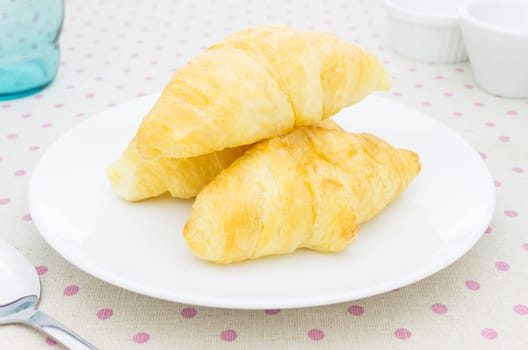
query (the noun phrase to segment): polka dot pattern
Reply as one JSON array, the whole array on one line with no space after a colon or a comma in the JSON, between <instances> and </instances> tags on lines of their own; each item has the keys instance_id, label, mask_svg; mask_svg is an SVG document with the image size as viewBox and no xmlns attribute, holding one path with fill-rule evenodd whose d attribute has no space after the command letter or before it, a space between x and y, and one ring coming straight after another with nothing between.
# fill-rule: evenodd
<instances>
[{"instance_id":1,"label":"polka dot pattern","mask_svg":"<svg viewBox=\"0 0 528 350\"><path fill-rule=\"evenodd\" d=\"M108 308L104 308L97 311L96 315L98 319L102 320L106 320L113 316L113 310Z\"/></svg>"},{"instance_id":2,"label":"polka dot pattern","mask_svg":"<svg viewBox=\"0 0 528 350\"><path fill-rule=\"evenodd\" d=\"M480 289L480 285L477 281L471 280L467 280L465 283L466 287L470 290L475 291Z\"/></svg>"},{"instance_id":3,"label":"polka dot pattern","mask_svg":"<svg viewBox=\"0 0 528 350\"><path fill-rule=\"evenodd\" d=\"M509 271L511 267L510 266L507 262L499 261L495 263L495 266L498 270L503 271Z\"/></svg>"},{"instance_id":4,"label":"polka dot pattern","mask_svg":"<svg viewBox=\"0 0 528 350\"><path fill-rule=\"evenodd\" d=\"M46 337L45 339L45 343L50 346L56 346L57 344L57 342L53 339L49 337Z\"/></svg>"},{"instance_id":5,"label":"polka dot pattern","mask_svg":"<svg viewBox=\"0 0 528 350\"><path fill-rule=\"evenodd\" d=\"M324 339L325 335L324 332L319 329L318 329L315 328L308 331L307 334L310 339L314 341L319 341L323 339Z\"/></svg>"},{"instance_id":6,"label":"polka dot pattern","mask_svg":"<svg viewBox=\"0 0 528 350\"><path fill-rule=\"evenodd\" d=\"M436 303L431 306L432 311L436 314L443 315L441 314L446 314L448 311L448 309L446 305L440 303Z\"/></svg>"},{"instance_id":7,"label":"polka dot pattern","mask_svg":"<svg viewBox=\"0 0 528 350\"><path fill-rule=\"evenodd\" d=\"M235 341L238 336L238 334L235 330L231 329L227 329L223 331L222 331L220 335L220 337L223 341L228 342L230 342Z\"/></svg>"},{"instance_id":8,"label":"polka dot pattern","mask_svg":"<svg viewBox=\"0 0 528 350\"><path fill-rule=\"evenodd\" d=\"M150 339L150 334L143 332L139 332L141 333L136 333L132 338L133 342L137 344L142 344L147 343Z\"/></svg>"},{"instance_id":9,"label":"polka dot pattern","mask_svg":"<svg viewBox=\"0 0 528 350\"><path fill-rule=\"evenodd\" d=\"M481 335L486 339L492 340L497 338L498 334L494 329L488 328L483 328L481 331Z\"/></svg>"},{"instance_id":10,"label":"polka dot pattern","mask_svg":"<svg viewBox=\"0 0 528 350\"><path fill-rule=\"evenodd\" d=\"M517 304L519 305L515 305L513 309L515 313L519 314L520 315L528 315L528 306L521 304Z\"/></svg>"},{"instance_id":11,"label":"polka dot pattern","mask_svg":"<svg viewBox=\"0 0 528 350\"><path fill-rule=\"evenodd\" d=\"M69 285L71 286L67 286L64 290L64 296L72 296L76 295L79 291L79 287L76 285Z\"/></svg>"},{"instance_id":12,"label":"polka dot pattern","mask_svg":"<svg viewBox=\"0 0 528 350\"><path fill-rule=\"evenodd\" d=\"M42 300L45 310L84 334L101 349L174 348L176 338L181 348L271 348L313 347L334 349L371 348L375 339L379 348L426 348L433 343L444 349L459 348L461 343L470 348L525 348L524 323L528 315L527 301L518 291L524 287L528 242L524 228L528 226L525 185L528 171L528 99L510 99L487 94L474 82L470 62L447 65L422 64L399 56L391 50L386 29L387 24L381 1L350 0L306 1L233 1L221 3L213 0L180 1L164 0L135 0L133 6L116 0L100 1L65 0L67 10L60 40L61 50L59 76L51 86L32 96L0 102L0 224L3 238L19 247L34 264L42 285ZM267 304L268 309L240 311L167 302L129 292L84 273L61 257L41 238L31 215L27 199L28 184L38 160L59 136L95 114L137 97L159 92L179 67L230 32L263 23L288 24L304 30L331 31L347 41L359 44L373 51L385 65L393 81L392 89L379 95L424 112L456 132L473 146L491 173L498 203L491 222L479 228L485 234L467 255L443 271L417 283L378 296L313 308L279 309ZM21 339L15 328L6 327L3 331L2 348L60 348L52 338L36 337ZM461 170L457 181L469 181Z\"/></svg>"},{"instance_id":13,"label":"polka dot pattern","mask_svg":"<svg viewBox=\"0 0 528 350\"><path fill-rule=\"evenodd\" d=\"M354 316L360 316L364 313L364 309L362 306L356 305L350 305L347 310L349 314L350 314Z\"/></svg>"},{"instance_id":14,"label":"polka dot pattern","mask_svg":"<svg viewBox=\"0 0 528 350\"><path fill-rule=\"evenodd\" d=\"M405 328L397 328L394 332L394 336L399 339L402 340L406 340L410 338L411 338L411 332L409 329Z\"/></svg>"},{"instance_id":15,"label":"polka dot pattern","mask_svg":"<svg viewBox=\"0 0 528 350\"><path fill-rule=\"evenodd\" d=\"M265 314L268 315L274 315L279 314L281 310L279 309L267 309L266 311L265 309Z\"/></svg>"},{"instance_id":16,"label":"polka dot pattern","mask_svg":"<svg viewBox=\"0 0 528 350\"><path fill-rule=\"evenodd\" d=\"M197 314L197 309L192 307L189 307L182 309L180 313L183 318L188 318L186 319L194 318Z\"/></svg>"},{"instance_id":17,"label":"polka dot pattern","mask_svg":"<svg viewBox=\"0 0 528 350\"><path fill-rule=\"evenodd\" d=\"M48 267L44 266L36 266L35 268L38 274L39 275L43 275L47 273L48 271Z\"/></svg>"}]
</instances>

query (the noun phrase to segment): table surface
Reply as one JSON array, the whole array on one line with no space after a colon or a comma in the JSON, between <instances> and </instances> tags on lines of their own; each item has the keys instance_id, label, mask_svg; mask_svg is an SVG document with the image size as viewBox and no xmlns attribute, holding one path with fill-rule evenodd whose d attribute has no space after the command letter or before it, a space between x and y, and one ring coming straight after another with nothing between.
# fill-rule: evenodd
<instances>
[{"instance_id":1,"label":"table surface","mask_svg":"<svg viewBox=\"0 0 528 350\"><path fill-rule=\"evenodd\" d=\"M41 279L42 293L40 308L63 322L102 349L194 349L349 348L404 349L431 348L526 349L528 342L528 134L528 100L514 100L486 94L474 84L469 63L450 65L421 64L398 56L390 50L382 4L378 1L252 1L178 0L92 1L67 0L65 23L60 42L62 50L60 69L55 82L39 94L16 100L0 102L0 236L20 249L36 267ZM364 299L327 306L298 309L245 311L202 307L157 300L115 287L82 272L53 251L42 239L32 223L26 198L29 178L37 161L51 143L69 129L94 114L131 99L161 90L178 67L229 32L265 23L285 24L301 29L335 32L340 38L368 47L382 59L393 78L393 90L380 95L421 110L441 121L460 134L481 154L495 180L497 203L493 220L478 244L459 261L429 278L392 292ZM0 327L1 349L38 349L61 348L51 340L26 327L11 325Z\"/></svg>"}]
</instances>

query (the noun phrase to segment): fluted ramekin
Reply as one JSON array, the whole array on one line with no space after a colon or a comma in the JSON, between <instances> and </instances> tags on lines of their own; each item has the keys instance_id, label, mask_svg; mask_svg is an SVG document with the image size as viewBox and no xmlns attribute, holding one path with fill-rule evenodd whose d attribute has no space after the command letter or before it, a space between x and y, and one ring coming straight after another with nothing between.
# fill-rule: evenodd
<instances>
[{"instance_id":1,"label":"fluted ramekin","mask_svg":"<svg viewBox=\"0 0 528 350\"><path fill-rule=\"evenodd\" d=\"M410 59L430 63L454 63L468 60L459 24L459 10L464 0L384 0L384 6L387 14L390 45L395 52Z\"/></svg>"},{"instance_id":2,"label":"fluted ramekin","mask_svg":"<svg viewBox=\"0 0 528 350\"><path fill-rule=\"evenodd\" d=\"M488 92L505 97L518 98L528 98L528 0L480 0L467 3L461 9L461 28L470 59L474 78L478 86Z\"/></svg>"}]
</instances>

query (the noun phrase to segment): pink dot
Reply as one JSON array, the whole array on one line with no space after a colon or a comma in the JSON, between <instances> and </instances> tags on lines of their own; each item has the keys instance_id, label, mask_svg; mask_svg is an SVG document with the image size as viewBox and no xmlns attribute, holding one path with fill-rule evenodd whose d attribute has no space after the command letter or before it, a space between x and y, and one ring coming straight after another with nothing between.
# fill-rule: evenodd
<instances>
[{"instance_id":1,"label":"pink dot","mask_svg":"<svg viewBox=\"0 0 528 350\"><path fill-rule=\"evenodd\" d=\"M444 92L444 96L448 97L452 97L453 95L453 93L451 92Z\"/></svg>"},{"instance_id":2,"label":"pink dot","mask_svg":"<svg viewBox=\"0 0 528 350\"><path fill-rule=\"evenodd\" d=\"M509 264L505 262L499 261L500 262L496 262L495 265L496 268L501 271L508 271L510 270L510 266Z\"/></svg>"},{"instance_id":3,"label":"pink dot","mask_svg":"<svg viewBox=\"0 0 528 350\"><path fill-rule=\"evenodd\" d=\"M31 114L29 113L23 113L25 114L21 114L21 118L27 118L31 117Z\"/></svg>"},{"instance_id":4,"label":"pink dot","mask_svg":"<svg viewBox=\"0 0 528 350\"><path fill-rule=\"evenodd\" d=\"M265 314L270 315L275 315L281 312L281 310L279 309L267 309L266 311L265 309Z\"/></svg>"},{"instance_id":5,"label":"pink dot","mask_svg":"<svg viewBox=\"0 0 528 350\"><path fill-rule=\"evenodd\" d=\"M487 158L487 154L483 152L479 152L479 156L480 155L482 159L486 159Z\"/></svg>"},{"instance_id":6,"label":"pink dot","mask_svg":"<svg viewBox=\"0 0 528 350\"><path fill-rule=\"evenodd\" d=\"M497 125L495 123L491 122L486 122L485 125L489 127L494 127Z\"/></svg>"},{"instance_id":7,"label":"pink dot","mask_svg":"<svg viewBox=\"0 0 528 350\"><path fill-rule=\"evenodd\" d=\"M49 346L53 346L57 345L57 342L51 338L50 337L46 337L45 340L46 344L51 345Z\"/></svg>"},{"instance_id":8,"label":"pink dot","mask_svg":"<svg viewBox=\"0 0 528 350\"><path fill-rule=\"evenodd\" d=\"M510 141L510 137L506 136L500 136L499 139L501 142L508 142Z\"/></svg>"},{"instance_id":9,"label":"pink dot","mask_svg":"<svg viewBox=\"0 0 528 350\"><path fill-rule=\"evenodd\" d=\"M77 294L79 290L79 287L75 285L69 285L71 286L67 286L64 290L64 295L67 296L73 296Z\"/></svg>"},{"instance_id":10,"label":"pink dot","mask_svg":"<svg viewBox=\"0 0 528 350\"><path fill-rule=\"evenodd\" d=\"M428 101L424 101L420 104L423 106L428 107L432 106L432 103Z\"/></svg>"},{"instance_id":11,"label":"pink dot","mask_svg":"<svg viewBox=\"0 0 528 350\"><path fill-rule=\"evenodd\" d=\"M399 92L393 92L392 94L393 96L397 96L398 97L403 95Z\"/></svg>"},{"instance_id":12,"label":"pink dot","mask_svg":"<svg viewBox=\"0 0 528 350\"><path fill-rule=\"evenodd\" d=\"M466 287L470 290L471 290L475 291L480 289L480 285L477 281L471 280L467 280L465 283Z\"/></svg>"},{"instance_id":13,"label":"pink dot","mask_svg":"<svg viewBox=\"0 0 528 350\"><path fill-rule=\"evenodd\" d=\"M11 133L7 135L7 138L11 140L15 139L15 137L16 139L18 135L14 133Z\"/></svg>"},{"instance_id":14,"label":"pink dot","mask_svg":"<svg viewBox=\"0 0 528 350\"><path fill-rule=\"evenodd\" d=\"M508 210L504 211L504 214L509 217L517 217L518 215L518 213L514 210Z\"/></svg>"},{"instance_id":15,"label":"pink dot","mask_svg":"<svg viewBox=\"0 0 528 350\"><path fill-rule=\"evenodd\" d=\"M473 85L469 84L464 84L464 88L468 89L472 89L475 87Z\"/></svg>"},{"instance_id":16,"label":"pink dot","mask_svg":"<svg viewBox=\"0 0 528 350\"><path fill-rule=\"evenodd\" d=\"M95 96L95 94L91 93L89 93L84 96L87 98L94 98Z\"/></svg>"},{"instance_id":17,"label":"pink dot","mask_svg":"<svg viewBox=\"0 0 528 350\"><path fill-rule=\"evenodd\" d=\"M528 251L528 243L523 243L522 248L527 251Z\"/></svg>"},{"instance_id":18,"label":"pink dot","mask_svg":"<svg viewBox=\"0 0 528 350\"><path fill-rule=\"evenodd\" d=\"M347 310L351 315L358 316L362 315L364 313L364 309L362 306L358 305L350 305Z\"/></svg>"},{"instance_id":19,"label":"pink dot","mask_svg":"<svg viewBox=\"0 0 528 350\"><path fill-rule=\"evenodd\" d=\"M38 94L33 97L36 99L41 99L45 96L42 94Z\"/></svg>"},{"instance_id":20,"label":"pink dot","mask_svg":"<svg viewBox=\"0 0 528 350\"><path fill-rule=\"evenodd\" d=\"M483 107L486 105L482 102L476 102L475 101L474 106L479 107Z\"/></svg>"},{"instance_id":21,"label":"pink dot","mask_svg":"<svg viewBox=\"0 0 528 350\"><path fill-rule=\"evenodd\" d=\"M514 167L513 169L512 167L512 171L518 173L524 173L524 169L519 167Z\"/></svg>"},{"instance_id":22,"label":"pink dot","mask_svg":"<svg viewBox=\"0 0 528 350\"><path fill-rule=\"evenodd\" d=\"M65 107L64 106L64 104L60 103L59 104L55 104L54 107L58 109Z\"/></svg>"},{"instance_id":23,"label":"pink dot","mask_svg":"<svg viewBox=\"0 0 528 350\"><path fill-rule=\"evenodd\" d=\"M3 104L2 107L4 109L10 108L11 106L11 104L7 103L5 104Z\"/></svg>"},{"instance_id":24,"label":"pink dot","mask_svg":"<svg viewBox=\"0 0 528 350\"><path fill-rule=\"evenodd\" d=\"M24 170L17 170L14 172L14 176L24 176L26 173L26 171Z\"/></svg>"},{"instance_id":25,"label":"pink dot","mask_svg":"<svg viewBox=\"0 0 528 350\"><path fill-rule=\"evenodd\" d=\"M513 116L517 115L517 111L513 110L509 110L505 113L508 115Z\"/></svg>"},{"instance_id":26,"label":"pink dot","mask_svg":"<svg viewBox=\"0 0 528 350\"><path fill-rule=\"evenodd\" d=\"M40 275L44 275L48 270L49 269L45 266L36 266L35 268L39 276Z\"/></svg>"},{"instance_id":27,"label":"pink dot","mask_svg":"<svg viewBox=\"0 0 528 350\"><path fill-rule=\"evenodd\" d=\"M520 315L528 315L528 306L520 304L516 305L515 305L513 309L514 311L515 312Z\"/></svg>"},{"instance_id":28,"label":"pink dot","mask_svg":"<svg viewBox=\"0 0 528 350\"><path fill-rule=\"evenodd\" d=\"M408 71L410 72L414 72L417 70L414 68L409 68Z\"/></svg>"},{"instance_id":29,"label":"pink dot","mask_svg":"<svg viewBox=\"0 0 528 350\"><path fill-rule=\"evenodd\" d=\"M494 186L496 187L500 187L502 184L500 181L496 180L494 180Z\"/></svg>"},{"instance_id":30,"label":"pink dot","mask_svg":"<svg viewBox=\"0 0 528 350\"><path fill-rule=\"evenodd\" d=\"M104 308L97 311L96 315L98 319L104 320L109 319L113 314L113 310L108 308Z\"/></svg>"},{"instance_id":31,"label":"pink dot","mask_svg":"<svg viewBox=\"0 0 528 350\"><path fill-rule=\"evenodd\" d=\"M10 203L10 199L8 198L0 198L0 205L6 205Z\"/></svg>"},{"instance_id":32,"label":"pink dot","mask_svg":"<svg viewBox=\"0 0 528 350\"><path fill-rule=\"evenodd\" d=\"M236 331L231 329L227 329L227 330L222 331L220 335L221 339L224 341L230 342L235 340L236 339L238 335Z\"/></svg>"},{"instance_id":33,"label":"pink dot","mask_svg":"<svg viewBox=\"0 0 528 350\"><path fill-rule=\"evenodd\" d=\"M29 150L33 151L41 149L40 148L40 146L34 145L33 145L29 147Z\"/></svg>"},{"instance_id":34,"label":"pink dot","mask_svg":"<svg viewBox=\"0 0 528 350\"><path fill-rule=\"evenodd\" d=\"M445 77L441 75L437 75L439 76L435 76L435 79L439 80L443 80Z\"/></svg>"},{"instance_id":35,"label":"pink dot","mask_svg":"<svg viewBox=\"0 0 528 350\"><path fill-rule=\"evenodd\" d=\"M104 80L104 78L100 76L99 76L95 78L96 81L100 81Z\"/></svg>"},{"instance_id":36,"label":"pink dot","mask_svg":"<svg viewBox=\"0 0 528 350\"><path fill-rule=\"evenodd\" d=\"M42 127L45 128L49 128L53 126L54 125L50 123L49 123L42 124Z\"/></svg>"},{"instance_id":37,"label":"pink dot","mask_svg":"<svg viewBox=\"0 0 528 350\"><path fill-rule=\"evenodd\" d=\"M413 87L418 88L422 88L425 86L422 84L417 84Z\"/></svg>"},{"instance_id":38,"label":"pink dot","mask_svg":"<svg viewBox=\"0 0 528 350\"><path fill-rule=\"evenodd\" d=\"M464 68L460 67L458 67L454 69L456 70L454 71L459 72L464 72Z\"/></svg>"},{"instance_id":39,"label":"pink dot","mask_svg":"<svg viewBox=\"0 0 528 350\"><path fill-rule=\"evenodd\" d=\"M432 311L437 314L446 314L448 311L448 309L446 305L440 303L436 303L431 306Z\"/></svg>"},{"instance_id":40,"label":"pink dot","mask_svg":"<svg viewBox=\"0 0 528 350\"><path fill-rule=\"evenodd\" d=\"M314 329L309 330L307 333L308 336L311 340L318 341L323 339L325 335L323 331L314 328Z\"/></svg>"},{"instance_id":41,"label":"pink dot","mask_svg":"<svg viewBox=\"0 0 528 350\"><path fill-rule=\"evenodd\" d=\"M492 228L489 226L488 226L484 233L488 234L492 233Z\"/></svg>"},{"instance_id":42,"label":"pink dot","mask_svg":"<svg viewBox=\"0 0 528 350\"><path fill-rule=\"evenodd\" d=\"M484 338L489 339L493 339L497 338L498 334L496 331L490 328L484 328L481 330L481 334Z\"/></svg>"},{"instance_id":43,"label":"pink dot","mask_svg":"<svg viewBox=\"0 0 528 350\"><path fill-rule=\"evenodd\" d=\"M144 332L140 332L140 333L135 334L132 339L134 343L141 344L148 342L150 338L150 336L149 334Z\"/></svg>"},{"instance_id":44,"label":"pink dot","mask_svg":"<svg viewBox=\"0 0 528 350\"><path fill-rule=\"evenodd\" d=\"M399 328L394 331L394 334L398 339L405 340L409 339L411 336L411 331L405 328Z\"/></svg>"},{"instance_id":45,"label":"pink dot","mask_svg":"<svg viewBox=\"0 0 528 350\"><path fill-rule=\"evenodd\" d=\"M187 319L195 317L197 315L197 311L195 308L191 307L187 307L183 309L182 309L180 313L182 317L187 318Z\"/></svg>"},{"instance_id":46,"label":"pink dot","mask_svg":"<svg viewBox=\"0 0 528 350\"><path fill-rule=\"evenodd\" d=\"M453 114L452 112L453 116L460 117L464 115L462 112L453 112Z\"/></svg>"}]
</instances>

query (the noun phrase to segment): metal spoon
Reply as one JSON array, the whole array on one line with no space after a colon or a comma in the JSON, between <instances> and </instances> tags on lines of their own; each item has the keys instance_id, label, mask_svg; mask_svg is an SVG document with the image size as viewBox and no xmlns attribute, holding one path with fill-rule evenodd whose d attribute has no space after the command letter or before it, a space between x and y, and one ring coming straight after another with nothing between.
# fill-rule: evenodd
<instances>
[{"instance_id":1,"label":"metal spoon","mask_svg":"<svg viewBox=\"0 0 528 350\"><path fill-rule=\"evenodd\" d=\"M29 261L16 249L4 241L0 240L0 325L7 324L19 323L28 325L46 334L71 349L87 349L96 350L96 348L51 317L35 309L40 296L40 283L38 275L35 269Z\"/></svg>"}]
</instances>

